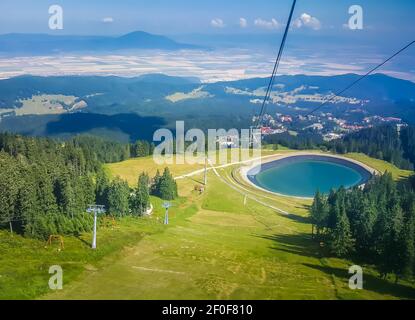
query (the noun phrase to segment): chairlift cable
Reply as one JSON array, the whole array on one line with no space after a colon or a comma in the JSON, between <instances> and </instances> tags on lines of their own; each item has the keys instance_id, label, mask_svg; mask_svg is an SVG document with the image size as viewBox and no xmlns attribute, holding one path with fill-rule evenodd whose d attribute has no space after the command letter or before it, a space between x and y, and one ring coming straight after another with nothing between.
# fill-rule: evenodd
<instances>
[{"instance_id":1,"label":"chairlift cable","mask_svg":"<svg viewBox=\"0 0 415 320\"><path fill-rule=\"evenodd\" d=\"M329 98L320 105L307 114L307 116L311 115L329 103L334 99L350 89L351 88L358 83L368 76L372 74L372 73L380 68L388 62L394 58L407 49L415 43L415 39L402 48L387 59L354 81L343 89L336 93L331 95L331 97Z\"/></svg>"},{"instance_id":2,"label":"chairlift cable","mask_svg":"<svg viewBox=\"0 0 415 320\"><path fill-rule=\"evenodd\" d=\"M259 116L257 120L256 127L257 129L261 125L262 119L265 113L266 109L266 105L269 99L276 74L277 73L280 62L283 52L288 34L290 27L294 11L296 3L297 0L294 0L291 9L289 17L280 46L277 58L276 59L273 70L267 89L266 94L264 98Z\"/></svg>"}]
</instances>

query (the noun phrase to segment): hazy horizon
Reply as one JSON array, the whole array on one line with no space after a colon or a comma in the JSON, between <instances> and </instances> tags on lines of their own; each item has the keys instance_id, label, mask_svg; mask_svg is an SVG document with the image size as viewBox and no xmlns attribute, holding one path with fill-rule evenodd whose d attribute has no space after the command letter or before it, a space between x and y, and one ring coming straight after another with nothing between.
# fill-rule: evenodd
<instances>
[{"instance_id":1,"label":"hazy horizon","mask_svg":"<svg viewBox=\"0 0 415 320\"><path fill-rule=\"evenodd\" d=\"M0 79L23 74L46 75L107 75L130 76L151 73L163 73L180 76L196 76L207 82L238 79L270 75L288 15L291 0L278 1L260 0L254 4L215 0L207 2L198 2L186 0L175 1L174 6L169 5L171 1L126 0L115 2L93 0L88 2L77 0L52 2L48 0L33 1L25 0L12 1L4 0L0 4L0 36L12 33L85 36L106 36L115 37L137 31L166 36L180 43L202 46L207 49L178 51L158 50L151 52L142 50L88 51L81 52L68 50L44 54L27 53L17 56L0 53ZM415 10L415 2L406 0L390 1L383 0L379 1L370 0L360 1L363 11L363 30L349 30L348 25L350 1L340 0L335 2L319 1L298 1L280 69L278 74L335 75L353 72L360 74L365 73L414 39L415 22L411 15ZM415 47L412 47L388 63L379 71L385 74L415 82L415 68L414 63ZM49 6L59 4L63 11L63 30L49 30Z\"/></svg>"}]
</instances>

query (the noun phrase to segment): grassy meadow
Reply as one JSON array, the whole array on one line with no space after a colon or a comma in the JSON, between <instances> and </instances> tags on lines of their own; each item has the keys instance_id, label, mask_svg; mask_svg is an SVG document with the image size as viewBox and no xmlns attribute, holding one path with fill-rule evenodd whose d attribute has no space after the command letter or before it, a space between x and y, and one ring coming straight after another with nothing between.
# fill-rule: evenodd
<instances>
[{"instance_id":1,"label":"grassy meadow","mask_svg":"<svg viewBox=\"0 0 415 320\"><path fill-rule=\"evenodd\" d=\"M27 239L1 231L0 239L0 298L85 299L406 299L415 298L415 290L411 284L403 282L395 285L392 280L381 280L371 266L364 266L364 290L353 291L348 288L348 267L359 262L328 257L323 247L313 241L310 236L311 228L307 217L310 200L288 198L259 191L244 183L239 174L238 165L217 169L227 184L209 171L207 190L202 194L193 190L194 186L202 182L202 174L178 180L180 198L174 201L174 205L170 210L170 223L167 227L162 224L164 213L160 199L151 198L155 211L149 218L125 218L117 221L116 226L101 226L98 231L98 249L94 252L89 249L90 233L79 238L65 237L65 248L59 252L56 246L45 248L44 242ZM112 177L119 176L134 185L140 172L145 171L152 175L164 166L156 166L150 157L106 165L106 169ZM358 160L380 171L391 171L396 179L408 176L409 172L401 170L387 163L356 154L349 154L351 158ZM54 264L62 265L64 272L64 290L52 292L47 288L48 267ZM204 167L203 165L170 165L170 169L176 177ZM286 210L290 215L281 214L255 200ZM291 151L275 151L267 150L268 154ZM243 193L249 196L245 203Z\"/></svg>"}]
</instances>

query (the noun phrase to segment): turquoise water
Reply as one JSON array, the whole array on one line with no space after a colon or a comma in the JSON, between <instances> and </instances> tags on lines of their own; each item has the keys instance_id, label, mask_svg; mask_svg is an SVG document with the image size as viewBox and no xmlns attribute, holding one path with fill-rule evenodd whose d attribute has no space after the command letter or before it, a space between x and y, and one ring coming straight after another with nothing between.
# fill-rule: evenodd
<instances>
[{"instance_id":1,"label":"turquoise water","mask_svg":"<svg viewBox=\"0 0 415 320\"><path fill-rule=\"evenodd\" d=\"M336 189L342 186L348 188L356 185L362 183L363 175L357 170L346 165L331 162L322 160L316 160L305 159L297 161L278 164L274 167L266 169L255 176L256 184L261 187L270 191L290 196L305 197L313 197L317 190L325 194L329 193L332 188Z\"/></svg>"}]
</instances>

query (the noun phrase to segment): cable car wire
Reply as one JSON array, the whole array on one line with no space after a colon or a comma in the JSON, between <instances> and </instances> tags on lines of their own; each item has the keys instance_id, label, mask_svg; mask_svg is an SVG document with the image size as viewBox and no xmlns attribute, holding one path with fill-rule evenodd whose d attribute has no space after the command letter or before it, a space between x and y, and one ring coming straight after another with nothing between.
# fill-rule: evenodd
<instances>
[{"instance_id":1,"label":"cable car wire","mask_svg":"<svg viewBox=\"0 0 415 320\"><path fill-rule=\"evenodd\" d=\"M272 89L274 81L280 62L283 52L290 27L293 15L297 0L294 0L292 5L291 8L288 20L280 46L277 58L276 59L273 70L267 89L266 94L264 98L259 116L257 120L256 127L258 129L261 124L263 119L262 119L266 111L266 105L270 96Z\"/></svg>"},{"instance_id":2,"label":"cable car wire","mask_svg":"<svg viewBox=\"0 0 415 320\"><path fill-rule=\"evenodd\" d=\"M354 86L368 76L372 74L372 73L380 68L388 62L394 58L407 49L415 43L415 40L414 40L402 48L387 59L378 65L362 76L354 81L343 89L338 92L334 94L320 105L307 114L307 116L311 115L329 103L334 99L353 87Z\"/></svg>"}]
</instances>

